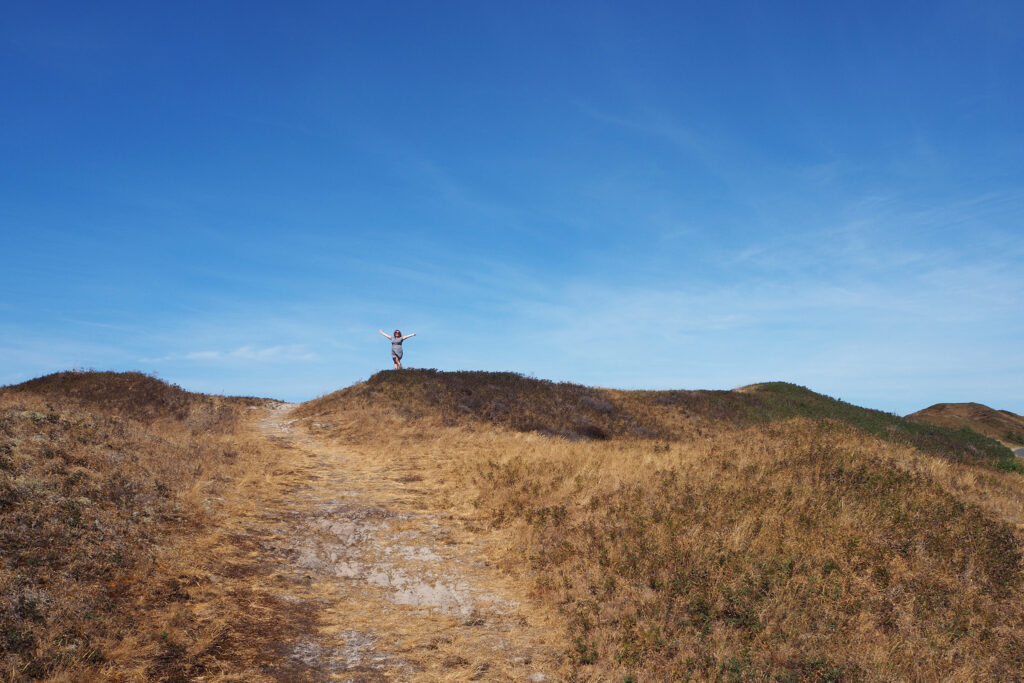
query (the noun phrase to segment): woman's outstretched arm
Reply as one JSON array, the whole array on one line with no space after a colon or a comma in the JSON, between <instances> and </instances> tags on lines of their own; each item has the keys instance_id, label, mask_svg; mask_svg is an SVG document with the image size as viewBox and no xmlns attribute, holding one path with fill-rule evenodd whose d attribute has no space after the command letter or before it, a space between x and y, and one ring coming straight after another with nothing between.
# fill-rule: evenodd
<instances>
[{"instance_id":1,"label":"woman's outstretched arm","mask_svg":"<svg viewBox=\"0 0 1024 683\"><path fill-rule=\"evenodd\" d=\"M383 330L379 330L379 333L386 338L391 339L391 337L385 333L384 334Z\"/></svg>"},{"instance_id":2,"label":"woman's outstretched arm","mask_svg":"<svg viewBox=\"0 0 1024 683\"><path fill-rule=\"evenodd\" d=\"M416 336L416 333L411 333L413 334L407 335L402 337L403 341L409 338Z\"/></svg>"}]
</instances>

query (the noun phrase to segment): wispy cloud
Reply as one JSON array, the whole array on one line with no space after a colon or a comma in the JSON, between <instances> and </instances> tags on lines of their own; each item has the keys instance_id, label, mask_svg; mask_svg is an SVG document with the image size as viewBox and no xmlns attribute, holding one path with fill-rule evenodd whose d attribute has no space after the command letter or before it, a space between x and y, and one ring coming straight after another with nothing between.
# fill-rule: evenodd
<instances>
[{"instance_id":1,"label":"wispy cloud","mask_svg":"<svg viewBox=\"0 0 1024 683\"><path fill-rule=\"evenodd\" d=\"M308 350L304 345L280 345L265 347L259 347L251 345L244 345L230 350L199 350L180 353L172 353L160 358L143 358L142 362L149 362L179 360L192 361L231 361L276 362L315 361L320 359L317 353Z\"/></svg>"},{"instance_id":2,"label":"wispy cloud","mask_svg":"<svg viewBox=\"0 0 1024 683\"><path fill-rule=\"evenodd\" d=\"M835 206L786 230L753 233L747 243L721 256L719 263L724 266L739 266L777 275L804 272L828 272L834 277L840 274L853 274L869 278L887 274L903 277L951 267L979 267L983 270L1000 270L1004 265L1024 260L1024 244L1018 239L1015 218L1024 208L1024 194L1016 190L929 202L922 207L898 196L867 195Z\"/></svg>"},{"instance_id":3,"label":"wispy cloud","mask_svg":"<svg viewBox=\"0 0 1024 683\"><path fill-rule=\"evenodd\" d=\"M679 123L671 116L659 109L647 106L641 114L627 115L612 113L602 110L581 102L576 102L577 110L596 121L638 133L643 135L662 139L683 151L703 154L708 146L706 139Z\"/></svg>"}]
</instances>

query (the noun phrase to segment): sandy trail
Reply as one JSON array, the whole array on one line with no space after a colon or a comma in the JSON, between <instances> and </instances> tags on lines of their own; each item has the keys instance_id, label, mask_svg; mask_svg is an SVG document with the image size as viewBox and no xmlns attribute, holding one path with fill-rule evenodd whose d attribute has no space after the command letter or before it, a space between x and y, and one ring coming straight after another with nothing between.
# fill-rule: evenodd
<instances>
[{"instance_id":1,"label":"sandy trail","mask_svg":"<svg viewBox=\"0 0 1024 683\"><path fill-rule=\"evenodd\" d=\"M486 680L555 681L560 652L545 640L545 614L521 599L522 587L515 585L488 561L484 539L440 510L429 510L415 470L394 471L353 449L329 447L303 431L290 414L294 406L283 403L258 420L257 427L272 448L280 450L283 469L274 486L244 514L233 519L227 533L236 552L222 572L235 579L234 599L248 601L246 623L232 628L259 650L257 671L273 680L426 681Z\"/></svg>"}]
</instances>

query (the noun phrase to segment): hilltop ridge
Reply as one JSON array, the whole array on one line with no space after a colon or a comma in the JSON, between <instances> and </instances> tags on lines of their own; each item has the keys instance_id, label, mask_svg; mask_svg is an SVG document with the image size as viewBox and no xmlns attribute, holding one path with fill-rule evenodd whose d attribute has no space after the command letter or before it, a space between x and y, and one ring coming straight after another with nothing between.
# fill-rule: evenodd
<instances>
[{"instance_id":1,"label":"hilltop ridge","mask_svg":"<svg viewBox=\"0 0 1024 683\"><path fill-rule=\"evenodd\" d=\"M668 440L691 439L716 425L747 426L800 417L837 420L874 436L911 445L927 453L954 461L978 463L1009 469L1020 469L1011 451L992 438L853 405L787 382L770 382L746 386L736 390L614 390L541 380L510 372L461 371L450 372L427 369L411 369L399 371L381 371L362 382L302 404L297 413L305 417L324 416L359 406L390 410L409 419L435 418L442 424L492 424L515 430L575 440L640 439Z\"/></svg>"}]
</instances>

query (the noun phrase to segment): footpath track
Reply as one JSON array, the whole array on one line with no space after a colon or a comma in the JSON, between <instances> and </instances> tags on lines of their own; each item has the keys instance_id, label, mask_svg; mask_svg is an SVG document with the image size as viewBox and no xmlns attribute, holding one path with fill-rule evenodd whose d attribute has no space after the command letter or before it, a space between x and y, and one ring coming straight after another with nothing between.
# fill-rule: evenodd
<instances>
[{"instance_id":1,"label":"footpath track","mask_svg":"<svg viewBox=\"0 0 1024 683\"><path fill-rule=\"evenodd\" d=\"M235 552L224 557L220 570L234 600L246 602L241 622L229 626L231 642L246 641L255 660L244 676L280 680L407 681L555 681L562 650L552 643L544 626L545 614L522 600L522 587L513 585L488 559L486 541L441 510L430 510L415 471L397 471L352 449L332 447L304 432L291 415L293 405L283 404L257 419L256 428L281 457L282 468L263 496L222 530Z\"/></svg>"}]
</instances>

